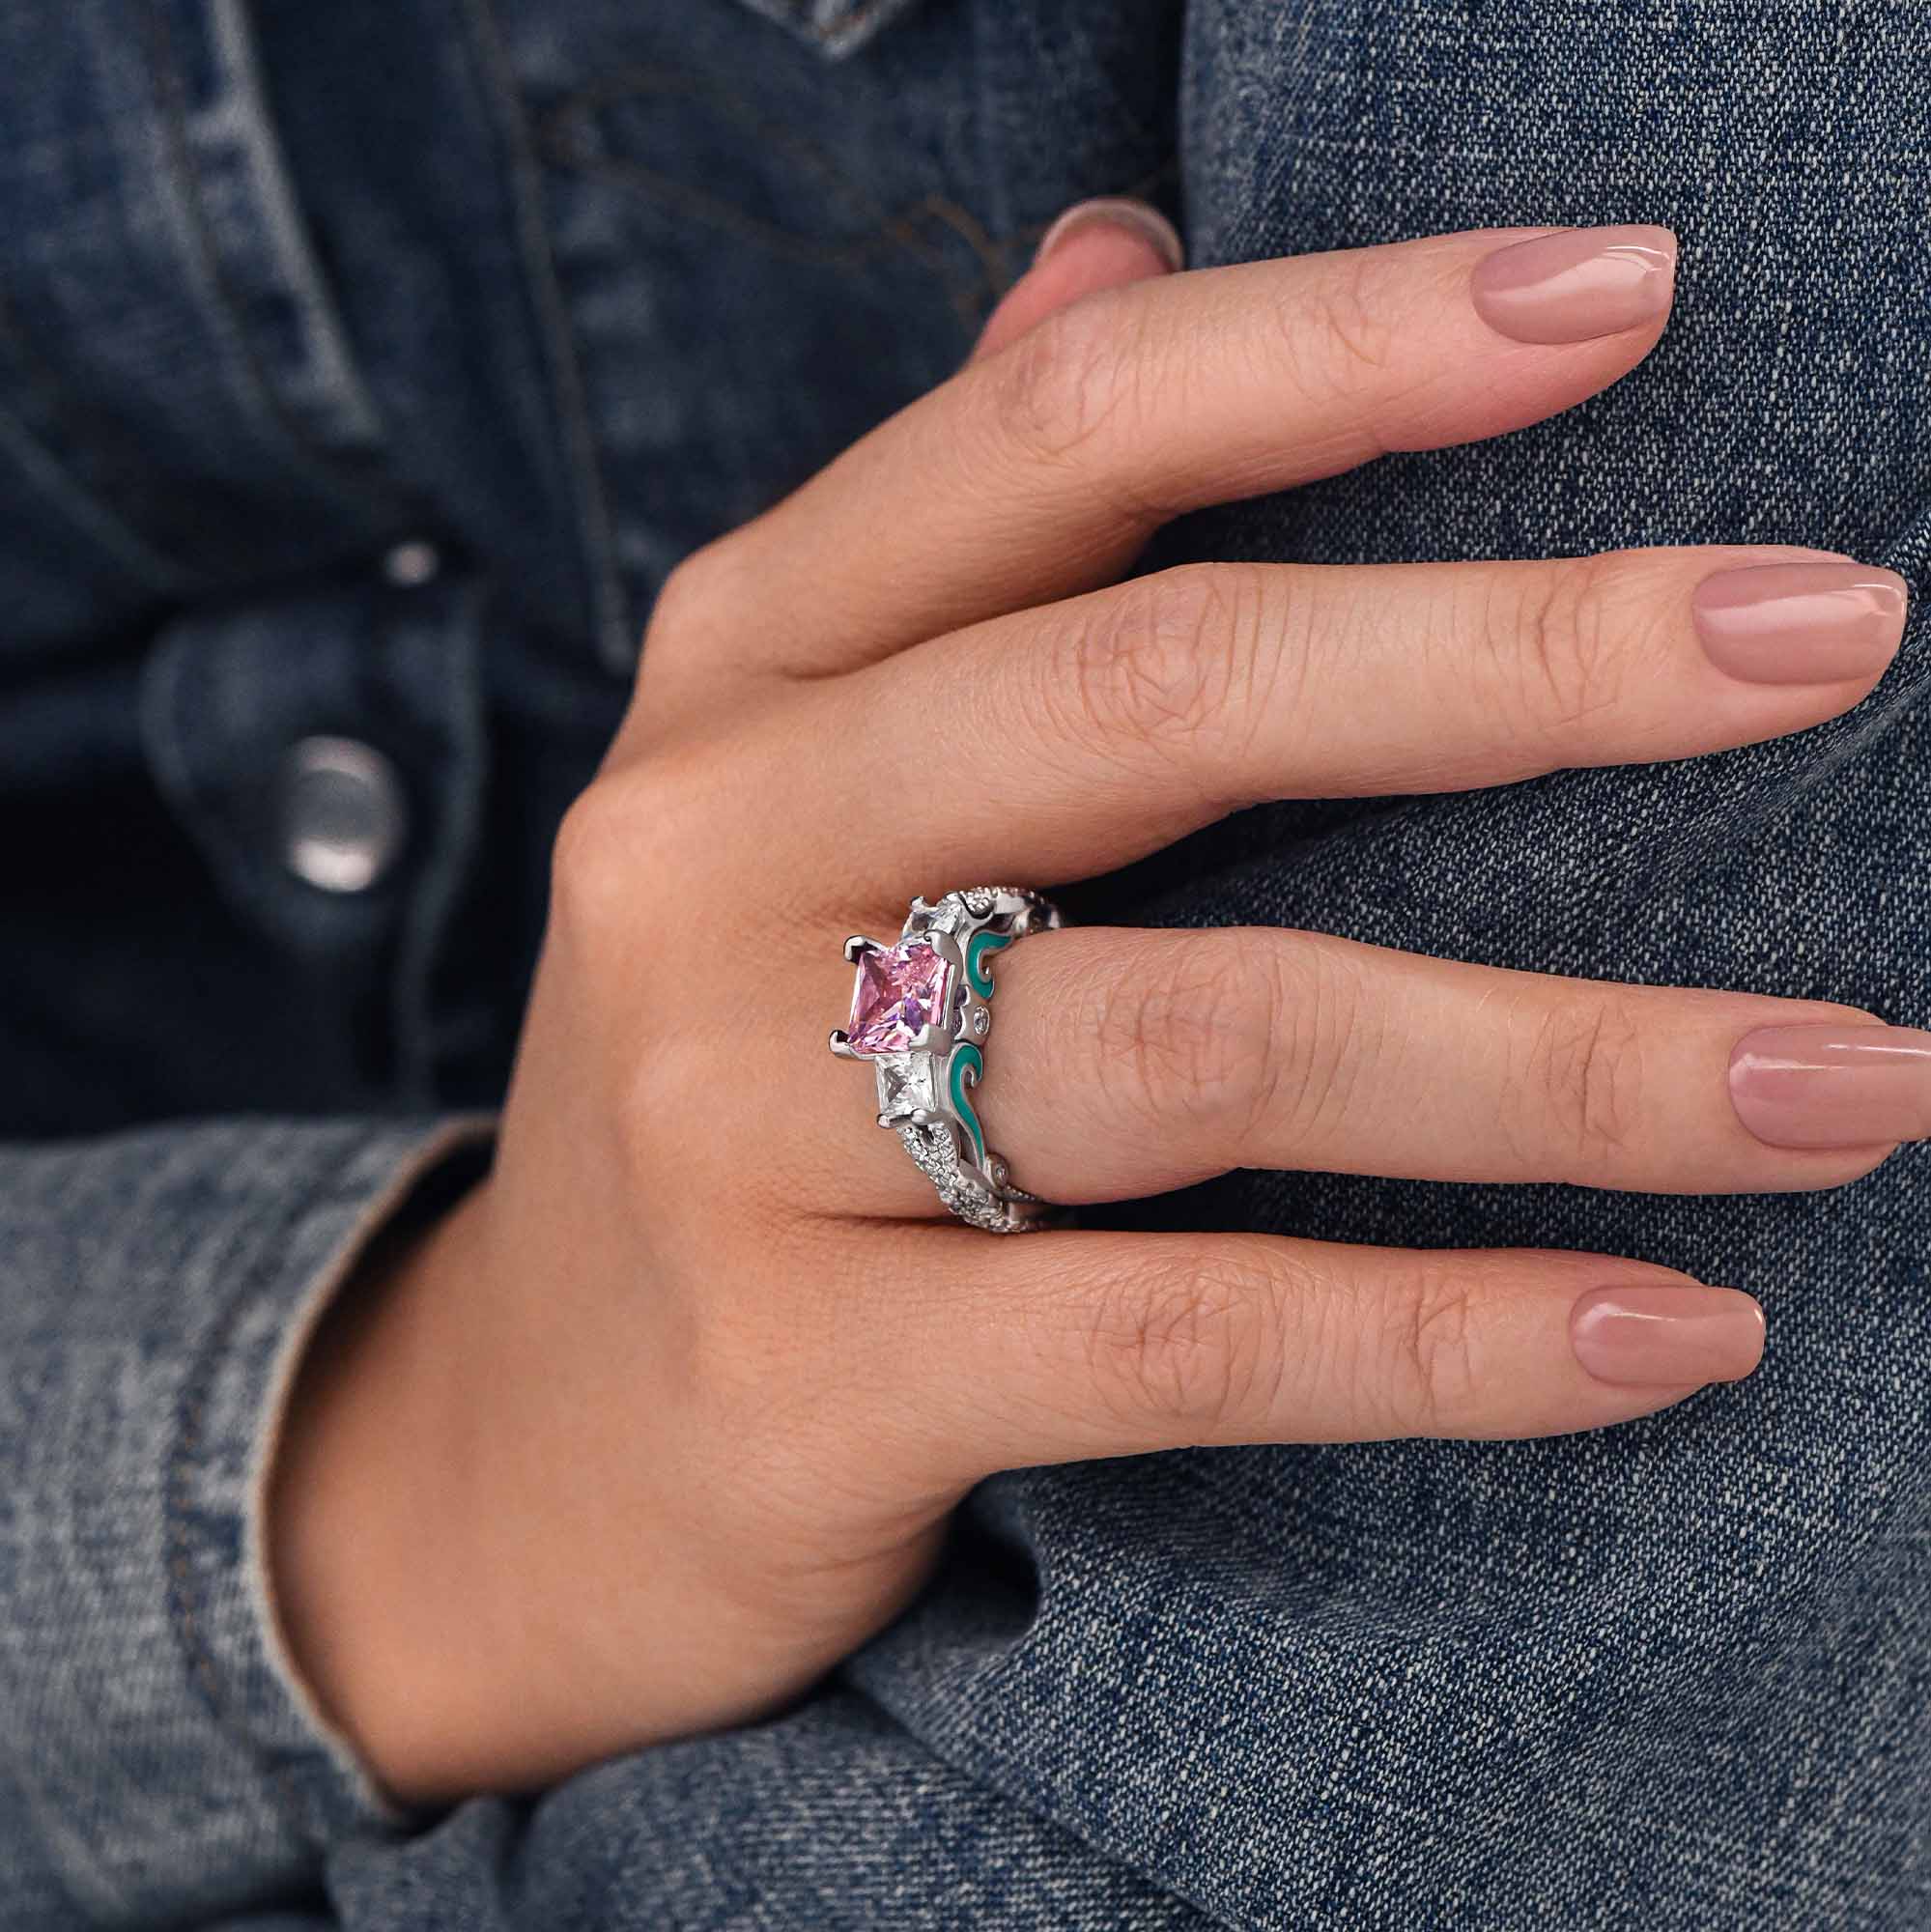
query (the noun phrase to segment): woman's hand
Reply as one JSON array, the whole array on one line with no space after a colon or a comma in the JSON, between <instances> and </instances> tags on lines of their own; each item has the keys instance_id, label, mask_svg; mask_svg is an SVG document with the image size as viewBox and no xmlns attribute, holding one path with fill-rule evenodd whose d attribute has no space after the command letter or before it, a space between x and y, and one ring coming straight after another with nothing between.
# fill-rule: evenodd
<instances>
[{"instance_id":1,"label":"woman's hand","mask_svg":"<svg viewBox=\"0 0 1931 1932\"><path fill-rule=\"evenodd\" d=\"M771 1713L897 1613L931 1570L954 1505L997 1469L1199 1444L1529 1435L1615 1424L1755 1366L1762 1316L1746 1294L1624 1260L1562 1252L1392 1252L1266 1236L1056 1231L999 1240L952 1223L875 1113L871 1077L826 1055L848 1000L847 933L895 934L910 896L990 880L1059 882L1113 868L1252 801L1485 786L1571 766L1683 757L1806 727L1864 696L1901 637L1901 582L1821 553L1730 548L1388 568L1198 565L1118 582L1151 528L1186 508L1298 484L1377 456L1494 436L1570 407L1629 371L1664 327L1674 252L1661 230L1489 234L1169 276L1144 241L1091 221L1014 292L987 353L754 524L690 559L661 598L627 723L557 842L550 928L492 1176L414 1251L340 1311L306 1374L273 1492L273 1546L284 1626L319 1694L396 1793L417 1799L548 1780L614 1750ZM1692 1192L1821 1188L1850 1180L1931 1124L1931 1041L1843 1009L1491 971L1291 931L1073 931L1035 936L1004 954L980 1112L1021 1186L1073 1205L1170 1189L1236 1165Z\"/></svg>"}]
</instances>

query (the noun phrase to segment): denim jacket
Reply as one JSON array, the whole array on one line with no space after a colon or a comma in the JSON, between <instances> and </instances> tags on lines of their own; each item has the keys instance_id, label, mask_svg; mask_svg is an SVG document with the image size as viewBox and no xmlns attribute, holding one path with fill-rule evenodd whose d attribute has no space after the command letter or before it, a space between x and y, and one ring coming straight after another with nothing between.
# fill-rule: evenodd
<instances>
[{"instance_id":1,"label":"denim jacket","mask_svg":"<svg viewBox=\"0 0 1931 1932\"><path fill-rule=\"evenodd\" d=\"M337 1283L397 1212L427 1212L484 1161L542 922L550 835L616 724L654 592L680 554L758 510L954 365L1050 218L1083 194L1141 192L1179 218L1199 266L1491 224L1660 220L1684 237L1679 310L1662 348L1615 390L1544 427L1184 520L1151 555L1346 561L1525 555L1710 539L1818 543L1931 581L1931 13L1917 0L682 0L28 1L0 11L0 1928L1916 1928L1931 1922L1931 1183L1910 1152L1837 1194L1699 1201L1248 1172L1118 1218L1406 1242L1610 1248L1752 1287L1770 1306L1773 1351L1759 1376L1620 1431L1554 1441L1222 1450L1009 1474L975 1492L944 1573L903 1618L786 1716L615 1760L537 1797L396 1815L307 1702L265 1614L259 1492L293 1362ZM1087 914L1158 923L1278 923L1501 965L1850 1000L1901 1023L1931 1019L1931 763L1917 754L1929 639L1920 623L1869 702L1805 736L1666 769L1572 774L1475 796L1255 810L1076 896Z\"/></svg>"}]
</instances>

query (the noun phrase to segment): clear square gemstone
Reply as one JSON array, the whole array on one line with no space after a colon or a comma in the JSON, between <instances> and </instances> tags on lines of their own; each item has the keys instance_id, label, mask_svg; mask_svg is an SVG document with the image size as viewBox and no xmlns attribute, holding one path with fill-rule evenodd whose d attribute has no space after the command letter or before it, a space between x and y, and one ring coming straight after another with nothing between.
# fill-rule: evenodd
<instances>
[{"instance_id":1,"label":"clear square gemstone","mask_svg":"<svg viewBox=\"0 0 1931 1932\"><path fill-rule=\"evenodd\" d=\"M932 1064L928 1056L908 1056L881 1059L876 1063L881 1115L892 1116L909 1113L916 1109L931 1110L934 1103Z\"/></svg>"}]
</instances>

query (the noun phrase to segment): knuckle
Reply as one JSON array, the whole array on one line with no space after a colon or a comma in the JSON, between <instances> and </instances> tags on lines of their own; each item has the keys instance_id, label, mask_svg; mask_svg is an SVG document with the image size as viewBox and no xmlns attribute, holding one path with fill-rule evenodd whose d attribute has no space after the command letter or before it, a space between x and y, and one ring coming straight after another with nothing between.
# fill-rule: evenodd
<instances>
[{"instance_id":1,"label":"knuckle","mask_svg":"<svg viewBox=\"0 0 1931 1932\"><path fill-rule=\"evenodd\" d=\"M1114 1420L1153 1421L1208 1435L1264 1412L1280 1367L1272 1315L1276 1286L1268 1266L1258 1259L1230 1252L1203 1254L1183 1267L1147 1268L1123 1275L1109 1285L1095 1304L1090 1331L1093 1379L1103 1407Z\"/></svg>"},{"instance_id":2,"label":"knuckle","mask_svg":"<svg viewBox=\"0 0 1931 1932\"><path fill-rule=\"evenodd\" d=\"M553 841L551 868L551 914L553 923L572 927L602 926L628 889L627 833L608 781L597 781L576 798L564 813Z\"/></svg>"},{"instance_id":3,"label":"knuckle","mask_svg":"<svg viewBox=\"0 0 1931 1932\"><path fill-rule=\"evenodd\" d=\"M1402 1293L1389 1302L1390 1330L1383 1361L1389 1371L1388 1385L1378 1392L1391 1435L1455 1434L1479 1406L1484 1371L1480 1312L1485 1296L1480 1280L1463 1267L1426 1264L1416 1271Z\"/></svg>"},{"instance_id":4,"label":"knuckle","mask_svg":"<svg viewBox=\"0 0 1931 1932\"><path fill-rule=\"evenodd\" d=\"M1491 579L1484 615L1484 642L1492 662L1507 668L1499 680L1504 703L1513 701L1521 739L1536 752L1560 753L1571 745L1575 732L1619 701L1623 668L1606 622L1605 566L1602 558L1581 558L1520 568Z\"/></svg>"},{"instance_id":5,"label":"knuckle","mask_svg":"<svg viewBox=\"0 0 1931 1932\"><path fill-rule=\"evenodd\" d=\"M1083 455L1133 401L1138 384L1136 342L1122 316L1123 303L1102 295L1087 298L1048 316L984 366L995 435L1024 461L1057 467Z\"/></svg>"},{"instance_id":6,"label":"knuckle","mask_svg":"<svg viewBox=\"0 0 1931 1932\"><path fill-rule=\"evenodd\" d=\"M645 654L704 647L730 619L728 614L744 603L747 559L740 545L730 536L707 544L684 556L666 577L652 605L645 631Z\"/></svg>"},{"instance_id":7,"label":"knuckle","mask_svg":"<svg viewBox=\"0 0 1931 1932\"><path fill-rule=\"evenodd\" d=\"M1238 748L1228 741L1252 728L1259 706L1252 701L1263 597L1260 573L1241 565L1189 565L1155 573L1081 601L1046 671L1065 727L1128 758L1149 753L1200 775L1205 784Z\"/></svg>"},{"instance_id":8,"label":"knuckle","mask_svg":"<svg viewBox=\"0 0 1931 1932\"><path fill-rule=\"evenodd\" d=\"M1563 999L1529 1024L1514 1116L1535 1144L1520 1151L1538 1167L1556 1166L1555 1179L1600 1179L1605 1171L1613 1171L1630 1149L1640 1115L1643 1079L1642 1030L1629 1000L1615 994L1590 994Z\"/></svg>"},{"instance_id":9,"label":"knuckle","mask_svg":"<svg viewBox=\"0 0 1931 1932\"><path fill-rule=\"evenodd\" d=\"M1277 1074L1282 1018L1290 1003L1269 947L1213 936L1150 949L1153 957L1137 956L1093 988L1100 1094L1109 1106L1144 1131L1169 1135L1178 1120L1211 1125L1239 1137L1270 1107Z\"/></svg>"},{"instance_id":10,"label":"knuckle","mask_svg":"<svg viewBox=\"0 0 1931 1932\"><path fill-rule=\"evenodd\" d=\"M552 842L549 913L553 928L568 936L594 938L635 925L639 907L649 903L660 885L673 886L680 862L679 827L689 812L686 791L668 783L655 760L647 759L612 770L595 780L566 810Z\"/></svg>"}]
</instances>

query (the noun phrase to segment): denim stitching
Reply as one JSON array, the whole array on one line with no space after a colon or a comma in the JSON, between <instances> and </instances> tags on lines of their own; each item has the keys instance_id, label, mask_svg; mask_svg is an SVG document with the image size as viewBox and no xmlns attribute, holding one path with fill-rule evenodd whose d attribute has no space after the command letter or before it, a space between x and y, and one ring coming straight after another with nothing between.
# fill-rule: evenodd
<instances>
[{"instance_id":1,"label":"denim stitching","mask_svg":"<svg viewBox=\"0 0 1931 1932\"><path fill-rule=\"evenodd\" d=\"M141 743L146 750L156 789L185 826L213 877L225 882L226 874L220 848L221 823L217 812L201 795L185 749L186 739L181 689L189 672L192 631L177 630L152 651L145 665L137 698Z\"/></svg>"},{"instance_id":2,"label":"denim stitching","mask_svg":"<svg viewBox=\"0 0 1931 1932\"><path fill-rule=\"evenodd\" d=\"M185 595L198 580L155 550L93 494L68 474L57 459L11 413L0 409L0 446L13 455L17 473L91 545L149 591L171 597Z\"/></svg>"},{"instance_id":3,"label":"denim stitching","mask_svg":"<svg viewBox=\"0 0 1931 1932\"><path fill-rule=\"evenodd\" d=\"M273 1261L288 1247L291 1231L305 1217L362 1198L363 1191L347 1180L348 1172L363 1148L352 1141L330 1182L313 1194L300 1197L265 1232L248 1216L235 1216L224 1247L222 1274L251 1236L257 1236L251 1261L240 1269L240 1285L219 1310L183 1384L163 1488L169 1621L187 1675L216 1727L262 1765L288 1823L305 1839L299 1765L268 1757L257 1744L224 1682L202 1624L193 1563L198 1535L190 1519L193 1506L193 1464L214 1382L233 1329L272 1270Z\"/></svg>"},{"instance_id":4,"label":"denim stitching","mask_svg":"<svg viewBox=\"0 0 1931 1932\"><path fill-rule=\"evenodd\" d=\"M722 229L792 262L847 270L858 270L896 245L916 256L951 286L955 306L965 309L980 298L983 286L960 278L944 251L918 235L918 222L931 214L969 238L986 233L968 212L941 196L929 195L898 212L890 212L817 147L761 114L753 101L710 78L664 66L629 68L572 93L551 109L538 128L544 156L558 166L643 193L684 214ZM750 214L725 199L625 157L596 154L587 141L588 130L605 107L654 95L704 99L742 128L748 138L781 150L825 184L870 227L848 242L818 242ZM976 246L983 266L989 261L984 248Z\"/></svg>"},{"instance_id":5,"label":"denim stitching","mask_svg":"<svg viewBox=\"0 0 1931 1932\"><path fill-rule=\"evenodd\" d=\"M1012 283L1051 220L1032 224L1009 236L995 236L963 203L934 192L896 211L888 211L820 149L764 115L748 99L710 78L665 67L633 67L571 93L550 109L536 128L542 156L558 167L648 196L676 213L716 227L780 257L808 266L856 272L895 247L915 257L945 283L962 325L971 329ZM659 94L704 99L740 125L751 139L781 149L817 176L872 226L846 242L821 242L759 218L719 196L633 160L593 152L586 135L602 110L618 102ZM919 233L922 223L940 222L963 240L980 264L978 279L962 276L948 253ZM1169 156L1153 171L1124 187L1094 190L1146 198L1178 173L1178 156Z\"/></svg>"},{"instance_id":6,"label":"denim stitching","mask_svg":"<svg viewBox=\"0 0 1931 1932\"><path fill-rule=\"evenodd\" d=\"M140 12L142 37L154 78L170 166L182 188L181 200L208 283L225 314L227 345L233 350L264 412L304 462L313 481L358 524L373 526L383 515L407 522L407 506L372 472L347 467L287 412L262 361L242 308L230 283L208 216L185 118L185 95L173 33L165 14L165 0L148 0ZM372 497L381 501L382 513L373 510Z\"/></svg>"},{"instance_id":7,"label":"denim stitching","mask_svg":"<svg viewBox=\"0 0 1931 1932\"><path fill-rule=\"evenodd\" d=\"M542 179L533 132L517 89L492 0L460 0L509 158L508 178L514 203L516 242L525 265L527 292L548 358L564 448L573 482L590 567L595 642L607 668L629 677L635 670L640 637L634 634L615 554L615 540L599 449L592 430L586 390L557 273L554 247L542 203Z\"/></svg>"},{"instance_id":8,"label":"denim stitching","mask_svg":"<svg viewBox=\"0 0 1931 1932\"><path fill-rule=\"evenodd\" d=\"M163 595L182 596L206 581L205 576L154 546L107 500L101 489L75 475L23 421L0 409L0 437L14 451L19 468L83 534L112 555L152 589ZM13 367L51 418L71 427L92 446L118 461L128 448L128 439L71 393L21 328L4 293L0 291L0 348L11 353Z\"/></svg>"},{"instance_id":9,"label":"denim stitching","mask_svg":"<svg viewBox=\"0 0 1931 1932\"><path fill-rule=\"evenodd\" d=\"M206 0L210 36L260 117L259 146L265 156L254 198L267 230L274 239L276 267L286 277L287 291L303 319L302 331L310 358L324 385L337 397L345 433L359 446L379 445L388 440L382 412L358 366L340 307L328 284L273 122L243 0Z\"/></svg>"},{"instance_id":10,"label":"denim stitching","mask_svg":"<svg viewBox=\"0 0 1931 1932\"><path fill-rule=\"evenodd\" d=\"M490 778L490 748L478 640L485 636L482 586L469 583L458 595L459 621L436 623L433 641L440 652L448 702L446 717L453 742L445 782L439 787L436 831L419 890L410 895L404 912L391 988L392 1022L401 1050L403 1102L427 1108L435 1107L437 1043L432 978L476 857Z\"/></svg>"}]
</instances>

